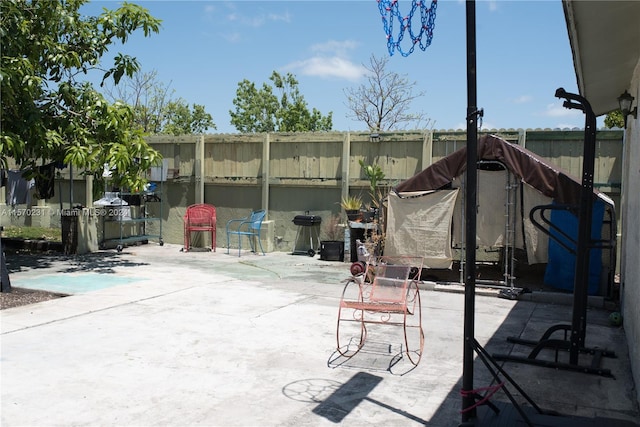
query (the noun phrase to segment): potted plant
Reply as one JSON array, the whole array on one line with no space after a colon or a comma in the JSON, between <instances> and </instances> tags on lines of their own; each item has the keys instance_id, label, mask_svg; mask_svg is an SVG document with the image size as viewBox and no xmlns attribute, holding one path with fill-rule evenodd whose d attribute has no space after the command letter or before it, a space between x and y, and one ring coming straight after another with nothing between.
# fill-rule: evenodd
<instances>
[{"instance_id":1,"label":"potted plant","mask_svg":"<svg viewBox=\"0 0 640 427\"><path fill-rule=\"evenodd\" d=\"M343 197L341 201L341 205L345 212L349 221L357 221L362 219L362 214L359 209L362 207L362 201L361 197L349 195L350 196Z\"/></svg>"},{"instance_id":2,"label":"potted plant","mask_svg":"<svg viewBox=\"0 0 640 427\"><path fill-rule=\"evenodd\" d=\"M365 222L371 222L375 218L380 206L380 201L383 197L379 189L377 189L378 183L385 178L385 174L379 165L366 165L363 160L359 160L359 163L365 175L370 182L369 187L369 192L371 199L372 206L369 206L363 214Z\"/></svg>"},{"instance_id":3,"label":"potted plant","mask_svg":"<svg viewBox=\"0 0 640 427\"><path fill-rule=\"evenodd\" d=\"M320 259L330 261L344 261L344 253L343 228L341 225L341 217L337 214L332 214L328 220L328 221L323 222L323 235L325 239L320 241Z\"/></svg>"}]
</instances>

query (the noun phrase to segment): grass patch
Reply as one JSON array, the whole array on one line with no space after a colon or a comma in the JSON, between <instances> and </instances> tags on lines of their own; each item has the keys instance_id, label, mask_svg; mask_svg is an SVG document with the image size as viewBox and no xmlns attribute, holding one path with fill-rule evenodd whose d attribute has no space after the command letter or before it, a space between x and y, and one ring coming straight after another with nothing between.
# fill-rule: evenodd
<instances>
[{"instance_id":1,"label":"grass patch","mask_svg":"<svg viewBox=\"0 0 640 427\"><path fill-rule=\"evenodd\" d=\"M5 226L1 236L4 238L18 238L28 240L41 240L61 242L61 228L31 227Z\"/></svg>"}]
</instances>

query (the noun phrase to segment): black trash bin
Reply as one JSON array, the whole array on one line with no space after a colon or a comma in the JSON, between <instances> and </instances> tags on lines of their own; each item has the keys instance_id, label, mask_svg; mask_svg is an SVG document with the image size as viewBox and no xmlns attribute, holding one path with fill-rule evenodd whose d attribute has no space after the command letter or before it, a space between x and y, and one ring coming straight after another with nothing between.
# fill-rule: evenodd
<instances>
[{"instance_id":1,"label":"black trash bin","mask_svg":"<svg viewBox=\"0 0 640 427\"><path fill-rule=\"evenodd\" d=\"M71 209L63 209L61 213L61 237L64 254L68 255L77 253L78 245L78 218L82 210L75 208Z\"/></svg>"},{"instance_id":2,"label":"black trash bin","mask_svg":"<svg viewBox=\"0 0 640 427\"><path fill-rule=\"evenodd\" d=\"M338 261L343 262L345 253L344 252L345 245L343 241L320 241L320 259L327 261Z\"/></svg>"}]
</instances>

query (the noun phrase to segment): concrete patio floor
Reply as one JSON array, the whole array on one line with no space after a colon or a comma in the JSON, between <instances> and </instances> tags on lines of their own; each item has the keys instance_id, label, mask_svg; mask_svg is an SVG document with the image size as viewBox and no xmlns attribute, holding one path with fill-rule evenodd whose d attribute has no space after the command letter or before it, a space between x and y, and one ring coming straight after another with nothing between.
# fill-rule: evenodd
<instances>
[{"instance_id":1,"label":"concrete patio floor","mask_svg":"<svg viewBox=\"0 0 640 427\"><path fill-rule=\"evenodd\" d=\"M416 368L396 356L402 344L401 328L373 329L363 350L349 360L336 354L336 316L344 279L349 278L349 264L284 253L229 255L219 247L217 252L180 252L180 245L147 245L125 248L123 252L107 251L81 256L41 255L7 255L13 287L59 283L77 287L68 297L1 311L1 426L193 426L290 426L369 425L392 426L455 426L460 424L464 296L455 292L441 292L426 285L421 294L426 341L423 358ZM602 359L602 367L610 370L614 378L502 361L500 365L541 409L560 413L550 419L537 417L534 425L638 425L640 418L623 329L608 325L609 311L591 307L588 312L587 346L610 349L618 357ZM529 350L508 342L509 335L537 340L550 325L571 322L571 306L556 303L548 295L537 299L535 293L525 301L502 299L490 294L476 296L476 339L490 353L526 355ZM481 407L477 425L523 425L521 421L511 424ZM474 386L479 388L491 385L494 380L483 364L476 360ZM532 406L508 383L508 389L530 414ZM508 409L506 393L499 390L490 400ZM589 354L580 360L590 364Z\"/></svg>"}]
</instances>

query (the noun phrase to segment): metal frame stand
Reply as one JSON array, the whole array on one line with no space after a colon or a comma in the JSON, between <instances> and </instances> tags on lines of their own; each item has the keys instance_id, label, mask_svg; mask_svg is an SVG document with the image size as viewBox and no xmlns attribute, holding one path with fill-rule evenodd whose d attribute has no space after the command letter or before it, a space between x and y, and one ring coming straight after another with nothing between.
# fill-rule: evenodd
<instances>
[{"instance_id":1,"label":"metal frame stand","mask_svg":"<svg viewBox=\"0 0 640 427\"><path fill-rule=\"evenodd\" d=\"M535 225L576 255L572 323L568 325L558 324L549 328L538 341L509 337L508 342L535 347L527 357L500 354L492 356L497 360L511 361L605 376L612 377L611 371L600 367L601 357L616 357L614 352L603 349L585 347L589 273L589 257L590 249L603 246L603 242L592 240L591 231L593 211L593 186L596 133L596 118L588 101L580 95L568 93L560 87L554 95L559 98L565 98L564 107L570 109L579 109L585 113L585 133L582 182L579 206L562 206L550 205L537 207L537 210L545 211L559 209L578 210L578 234L575 251L570 248L538 223L533 221ZM551 349L555 351L555 361L540 360L536 358L542 349ZM593 355L591 365L580 365L579 356L584 353ZM569 351L569 363L558 362L559 351ZM564 331L563 339L552 339L551 336L557 331ZM553 227L549 220L545 220L549 226ZM562 233L565 238L570 237ZM533 220L533 210L531 214Z\"/></svg>"},{"instance_id":2,"label":"metal frame stand","mask_svg":"<svg viewBox=\"0 0 640 427\"><path fill-rule=\"evenodd\" d=\"M476 33L476 21L475 0L467 0L466 5L466 32L467 54L467 131L466 159L467 163L466 177L465 210L466 216L465 239L466 245L471 244L471 250L465 250L465 261L466 265L464 301L464 331L462 390L463 394L462 401L462 424L473 422L477 417L475 399L471 393L474 389L474 370L475 312L476 258L475 243L477 230L476 226L477 182L477 120L480 113L477 107Z\"/></svg>"},{"instance_id":3,"label":"metal frame stand","mask_svg":"<svg viewBox=\"0 0 640 427\"><path fill-rule=\"evenodd\" d=\"M475 338L475 299L476 277L476 258L475 243L477 232L477 161L478 119L483 116L483 111L477 107L476 38L476 21L475 0L466 0L467 70L467 120L466 175L465 208L466 223L464 240L468 246L470 241L472 250L465 250L465 261L464 326L462 389L462 414L460 426L474 426L477 420L477 405L488 404L495 412L499 409L489 401L490 393L484 397L478 396L478 390L474 389L474 357L476 353L497 380L497 375L491 364L499 371L525 396L527 396L481 346ZM518 410L527 425L533 426L517 403L504 387L500 386ZM539 408L527 397L528 401L540 412Z\"/></svg>"},{"instance_id":4,"label":"metal frame stand","mask_svg":"<svg viewBox=\"0 0 640 427\"><path fill-rule=\"evenodd\" d=\"M486 394L484 396L475 391L468 392L463 392L463 396L468 395L473 399L477 401L470 406L463 409L463 413L476 408L481 405L488 405L497 415L501 410L488 399L497 391L501 389L510 401L526 425L530 427L535 426L526 414L522 407L507 388L507 382L513 386L538 414L546 414L507 373L488 353L474 337L471 345L478 358L485 366L497 383L493 386L485 387ZM500 375L504 376L505 381L500 381ZM461 426L471 425L475 425L475 421L471 424L467 423Z\"/></svg>"}]
</instances>

